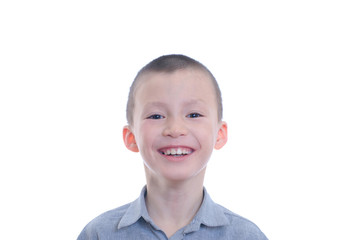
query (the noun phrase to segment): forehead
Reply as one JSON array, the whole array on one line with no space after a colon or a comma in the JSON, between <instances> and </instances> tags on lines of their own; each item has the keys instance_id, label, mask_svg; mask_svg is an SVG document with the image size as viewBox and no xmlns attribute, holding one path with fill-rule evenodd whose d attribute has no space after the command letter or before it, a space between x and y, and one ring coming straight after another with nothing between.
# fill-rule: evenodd
<instances>
[{"instance_id":1,"label":"forehead","mask_svg":"<svg viewBox=\"0 0 361 240\"><path fill-rule=\"evenodd\" d=\"M188 68L175 71L170 73L164 72L151 72L145 73L137 80L139 81L135 90L136 101L139 100L151 101L153 99L157 99L161 97L183 98L192 99L205 99L210 97L215 98L215 87L209 74L201 69Z\"/></svg>"}]
</instances>

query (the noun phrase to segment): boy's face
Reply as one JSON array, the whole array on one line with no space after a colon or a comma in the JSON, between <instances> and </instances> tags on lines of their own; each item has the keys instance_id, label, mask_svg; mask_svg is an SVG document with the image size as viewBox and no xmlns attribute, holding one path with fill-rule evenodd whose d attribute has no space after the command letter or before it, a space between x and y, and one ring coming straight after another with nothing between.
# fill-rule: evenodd
<instances>
[{"instance_id":1,"label":"boy's face","mask_svg":"<svg viewBox=\"0 0 361 240\"><path fill-rule=\"evenodd\" d=\"M135 92L134 122L132 126L125 127L123 133L125 143L128 149L135 151L140 151L146 167L147 174L173 181L183 181L198 175L202 170L203 172L214 148L219 149L227 142L227 127L225 123L218 120L215 91L209 76L201 70L195 69L185 69L170 73L147 73L141 77L138 87Z\"/></svg>"}]
</instances>

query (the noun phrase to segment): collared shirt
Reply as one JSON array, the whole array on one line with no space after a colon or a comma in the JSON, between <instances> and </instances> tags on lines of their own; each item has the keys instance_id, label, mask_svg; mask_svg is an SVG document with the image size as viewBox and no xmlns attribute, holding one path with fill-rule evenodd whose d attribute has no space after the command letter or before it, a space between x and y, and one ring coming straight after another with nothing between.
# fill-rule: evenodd
<instances>
[{"instance_id":1,"label":"collared shirt","mask_svg":"<svg viewBox=\"0 0 361 240\"><path fill-rule=\"evenodd\" d=\"M148 213L145 202L146 191L146 187L144 187L139 198L133 202L104 213L93 220L87 225L79 235L78 240L151 240L155 239L159 240L168 239L164 232L153 222ZM173 235L168 240L191 239L196 240L267 240L267 238L255 224L244 218L228 210L212 201L204 187L204 197L200 208L191 223L180 229Z\"/></svg>"}]
</instances>

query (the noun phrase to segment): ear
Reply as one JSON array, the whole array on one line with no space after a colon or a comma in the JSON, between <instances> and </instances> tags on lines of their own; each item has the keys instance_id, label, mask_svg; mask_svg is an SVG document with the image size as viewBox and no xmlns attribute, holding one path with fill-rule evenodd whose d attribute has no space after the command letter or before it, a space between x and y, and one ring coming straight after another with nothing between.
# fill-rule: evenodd
<instances>
[{"instance_id":1,"label":"ear","mask_svg":"<svg viewBox=\"0 0 361 240\"><path fill-rule=\"evenodd\" d=\"M130 150L134 152L139 152L138 146L137 146L134 133L132 131L129 125L128 125L123 128L123 140L126 147Z\"/></svg>"},{"instance_id":2,"label":"ear","mask_svg":"<svg viewBox=\"0 0 361 240\"><path fill-rule=\"evenodd\" d=\"M214 148L218 150L222 148L227 142L228 137L227 132L227 123L225 122L221 122L221 125L218 131L216 142Z\"/></svg>"}]
</instances>

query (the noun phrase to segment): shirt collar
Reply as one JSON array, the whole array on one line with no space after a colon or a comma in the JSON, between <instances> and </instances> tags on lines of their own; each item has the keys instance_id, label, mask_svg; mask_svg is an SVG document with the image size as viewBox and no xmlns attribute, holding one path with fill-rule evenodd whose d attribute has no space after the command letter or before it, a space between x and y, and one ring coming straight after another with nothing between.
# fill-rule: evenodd
<instances>
[{"instance_id":1,"label":"shirt collar","mask_svg":"<svg viewBox=\"0 0 361 240\"><path fill-rule=\"evenodd\" d=\"M148 213L145 202L146 186L144 186L138 199L131 203L129 207L121 219L118 225L118 229L129 226L133 224L138 221L142 216L146 222L151 222L151 219Z\"/></svg>"},{"instance_id":2,"label":"shirt collar","mask_svg":"<svg viewBox=\"0 0 361 240\"><path fill-rule=\"evenodd\" d=\"M195 231L199 229L201 224L203 224L209 227L215 227L222 226L230 224L228 218L225 216L223 208L219 205L213 202L205 188L203 189L204 195L203 200L201 206L196 215L192 221L185 229L186 233L187 232ZM145 202L146 190L146 185L142 190L140 195L138 199L131 203L129 207L119 222L118 229L129 226L135 223L142 217L145 221L150 223L155 226L148 213Z\"/></svg>"},{"instance_id":3,"label":"shirt collar","mask_svg":"<svg viewBox=\"0 0 361 240\"><path fill-rule=\"evenodd\" d=\"M219 205L214 202L213 201L209 195L205 188L204 189L204 196L202 204L199 210L194 219L196 221L198 221L203 224L209 227L214 227L227 225L230 223L228 219L225 215L224 213L224 209Z\"/></svg>"}]
</instances>

